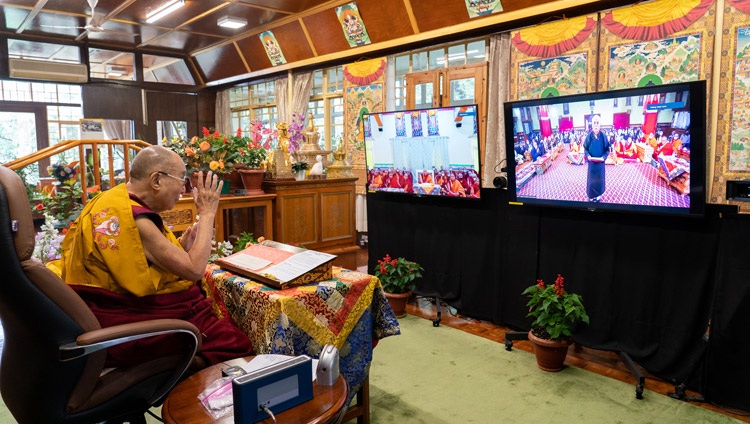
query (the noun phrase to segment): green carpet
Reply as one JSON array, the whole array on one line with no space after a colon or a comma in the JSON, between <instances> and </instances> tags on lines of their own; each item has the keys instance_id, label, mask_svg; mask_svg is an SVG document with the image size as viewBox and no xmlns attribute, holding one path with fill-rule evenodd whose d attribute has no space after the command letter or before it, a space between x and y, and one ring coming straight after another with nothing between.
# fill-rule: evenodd
<instances>
[{"instance_id":1,"label":"green carpet","mask_svg":"<svg viewBox=\"0 0 750 424\"><path fill-rule=\"evenodd\" d=\"M374 351L370 375L371 423L437 424L442 423L628 423L659 423L736 423L740 421L646 390L642 400L635 399L635 386L573 367L554 373L539 370L532 354L516 349L505 351L504 345L445 326L433 327L431 321L411 316L400 319L402 335L382 339Z\"/></svg>"},{"instance_id":2,"label":"green carpet","mask_svg":"<svg viewBox=\"0 0 750 424\"><path fill-rule=\"evenodd\" d=\"M642 401L635 399L635 386L570 366L557 373L550 373L539 370L532 354L517 349L507 352L502 344L444 326L433 327L431 321L411 316L400 319L402 335L382 339L374 351L370 375L371 418L372 424L391 423L420 424L462 423L502 424L523 423L563 423L567 424L606 423L639 424L692 423L701 424L736 423L740 421L646 390ZM0 424L9 424L15 422L0 401ZM148 416L148 423L159 422Z\"/></svg>"}]
</instances>

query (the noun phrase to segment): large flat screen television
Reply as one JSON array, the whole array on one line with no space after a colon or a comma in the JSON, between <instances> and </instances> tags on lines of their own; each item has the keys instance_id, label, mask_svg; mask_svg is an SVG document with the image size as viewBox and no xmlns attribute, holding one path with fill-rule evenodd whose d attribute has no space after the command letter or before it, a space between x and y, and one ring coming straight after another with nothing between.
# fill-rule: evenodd
<instances>
[{"instance_id":1,"label":"large flat screen television","mask_svg":"<svg viewBox=\"0 0 750 424\"><path fill-rule=\"evenodd\" d=\"M371 113L363 115L362 123L365 145L368 193L393 193L406 195L463 199L480 199L481 193L479 155L479 141L476 104L402 111Z\"/></svg>"},{"instance_id":2,"label":"large flat screen television","mask_svg":"<svg viewBox=\"0 0 750 424\"><path fill-rule=\"evenodd\" d=\"M508 184L511 204L571 207L592 210L613 210L692 215L702 215L705 206L706 90L705 81L691 82L509 102L504 104L508 165Z\"/></svg>"}]
</instances>

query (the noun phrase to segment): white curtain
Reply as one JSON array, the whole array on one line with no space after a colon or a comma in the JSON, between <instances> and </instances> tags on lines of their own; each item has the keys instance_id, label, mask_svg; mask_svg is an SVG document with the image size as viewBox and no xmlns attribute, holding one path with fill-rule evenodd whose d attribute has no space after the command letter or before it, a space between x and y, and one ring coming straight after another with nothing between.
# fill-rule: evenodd
<instances>
[{"instance_id":1,"label":"white curtain","mask_svg":"<svg viewBox=\"0 0 750 424\"><path fill-rule=\"evenodd\" d=\"M505 125L502 104L508 100L509 91L510 47L510 32L496 34L490 37L488 92L491 96L487 109L487 127L485 145L484 166L482 172L482 186L487 187L493 187L492 181L497 176L502 175L501 168L507 166L505 143Z\"/></svg>"},{"instance_id":2,"label":"white curtain","mask_svg":"<svg viewBox=\"0 0 750 424\"><path fill-rule=\"evenodd\" d=\"M292 113L294 113L305 118L307 112L313 80L313 71L307 71L293 74L293 79L294 83L293 88Z\"/></svg>"},{"instance_id":3,"label":"white curtain","mask_svg":"<svg viewBox=\"0 0 750 424\"><path fill-rule=\"evenodd\" d=\"M229 98L229 89L217 93L215 109L215 128L219 133L228 134L234 134L237 130L232 128L231 119L231 112Z\"/></svg>"},{"instance_id":4,"label":"white curtain","mask_svg":"<svg viewBox=\"0 0 750 424\"><path fill-rule=\"evenodd\" d=\"M288 106L291 100L288 95L288 78L284 77L285 78L280 78L275 81L275 92L277 109L278 123L282 122L289 123L291 118Z\"/></svg>"},{"instance_id":5,"label":"white curtain","mask_svg":"<svg viewBox=\"0 0 750 424\"><path fill-rule=\"evenodd\" d=\"M133 139L132 131L133 121L129 120L111 120L107 119L103 121L103 128L106 139L117 140L124 140Z\"/></svg>"}]
</instances>

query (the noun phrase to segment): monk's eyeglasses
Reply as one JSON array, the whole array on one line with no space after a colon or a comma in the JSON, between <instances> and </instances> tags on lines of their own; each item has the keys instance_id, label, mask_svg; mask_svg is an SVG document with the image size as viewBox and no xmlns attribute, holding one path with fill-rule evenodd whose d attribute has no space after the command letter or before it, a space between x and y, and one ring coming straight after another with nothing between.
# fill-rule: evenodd
<instances>
[{"instance_id":1,"label":"monk's eyeglasses","mask_svg":"<svg viewBox=\"0 0 750 424\"><path fill-rule=\"evenodd\" d=\"M183 182L184 183L188 181L189 179L189 177L187 176L183 177L179 177L162 171L155 171L158 173L172 178Z\"/></svg>"}]
</instances>

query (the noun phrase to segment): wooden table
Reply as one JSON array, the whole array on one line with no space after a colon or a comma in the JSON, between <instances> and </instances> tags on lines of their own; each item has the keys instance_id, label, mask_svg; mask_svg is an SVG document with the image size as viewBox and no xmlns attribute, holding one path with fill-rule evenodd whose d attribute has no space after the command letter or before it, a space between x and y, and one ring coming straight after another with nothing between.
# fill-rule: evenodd
<instances>
[{"instance_id":1,"label":"wooden table","mask_svg":"<svg viewBox=\"0 0 750 424\"><path fill-rule=\"evenodd\" d=\"M276 194L264 194L253 196L245 196L223 195L220 199L215 219L215 241L228 241L232 235L236 236L240 234L231 234L247 230L240 228L234 228L232 217L233 210L238 210L262 208L262 216L258 224L263 228L251 230L255 237L263 236L267 239L273 239L274 211L273 204ZM170 226L173 231L180 232L184 230L195 222L197 213L192 196L184 196L177 202L172 210L159 213L166 224Z\"/></svg>"},{"instance_id":2,"label":"wooden table","mask_svg":"<svg viewBox=\"0 0 750 424\"><path fill-rule=\"evenodd\" d=\"M202 391L217 379L221 377L221 369L229 366L224 364L216 364L195 374L178 384L169 395L162 406L162 417L166 423L177 424L200 424L209 423L234 424L234 418L232 414L227 415L216 420L212 417L197 398ZM345 379L340 377L333 386L323 386L313 383L313 399L276 415L277 422L287 424L318 423L339 423L343 418L346 408L346 401L348 394L348 387ZM268 418L261 423L271 423L272 419ZM254 357L245 357L248 361Z\"/></svg>"}]
</instances>

